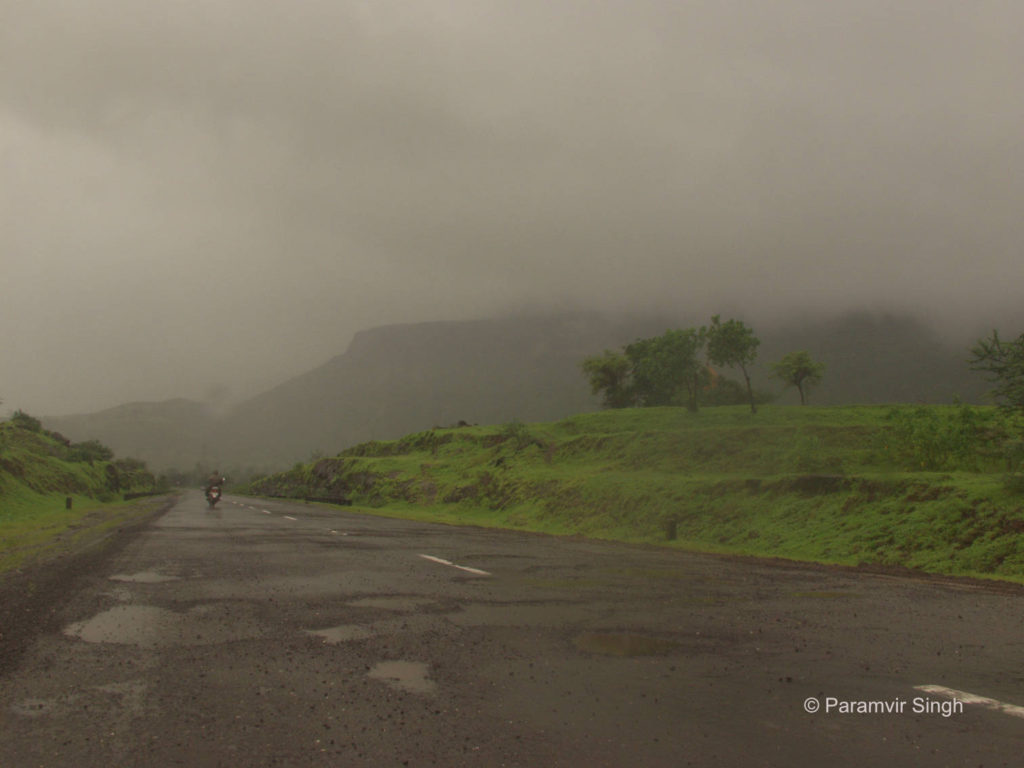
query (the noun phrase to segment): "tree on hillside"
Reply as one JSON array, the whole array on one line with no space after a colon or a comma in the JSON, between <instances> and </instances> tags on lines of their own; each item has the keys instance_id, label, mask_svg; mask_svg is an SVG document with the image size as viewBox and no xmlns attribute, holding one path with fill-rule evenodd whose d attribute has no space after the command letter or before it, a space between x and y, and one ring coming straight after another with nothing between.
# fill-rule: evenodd
<instances>
[{"instance_id":1,"label":"tree on hillside","mask_svg":"<svg viewBox=\"0 0 1024 768\"><path fill-rule=\"evenodd\" d=\"M787 385L796 387L800 396L801 405L806 405L806 393L810 387L819 383L822 379L825 367L823 363L813 361L807 351L798 351L787 354L779 361L771 365L772 375L780 379Z\"/></svg>"},{"instance_id":2,"label":"tree on hillside","mask_svg":"<svg viewBox=\"0 0 1024 768\"><path fill-rule=\"evenodd\" d=\"M991 393L1004 408L1024 410L1024 333L1015 340L1007 342L999 338L997 330L993 330L989 338L980 340L971 350L972 357L969 362L972 370L987 372L989 381L997 384Z\"/></svg>"},{"instance_id":3,"label":"tree on hillside","mask_svg":"<svg viewBox=\"0 0 1024 768\"><path fill-rule=\"evenodd\" d=\"M744 377L751 410L752 413L756 413L756 405L748 368L756 358L760 341L754 334L753 330L740 321L731 319L722 324L719 315L713 315L711 325L707 329L707 354L709 362L715 365L739 368Z\"/></svg>"},{"instance_id":4,"label":"tree on hillside","mask_svg":"<svg viewBox=\"0 0 1024 768\"><path fill-rule=\"evenodd\" d=\"M707 376L706 366L701 365L698 356L705 343L704 329L686 329L682 330L669 330L660 336L636 341L625 348L625 354L632 365L632 387L638 402L645 406L658 406L677 404L685 391L687 408L696 412L698 405L697 398L700 388L702 375Z\"/></svg>"},{"instance_id":5,"label":"tree on hillside","mask_svg":"<svg viewBox=\"0 0 1024 768\"><path fill-rule=\"evenodd\" d=\"M606 350L603 355L586 358L581 364L582 370L588 377L592 393L597 394L603 392L603 406L607 408L623 408L636 404L630 381L631 367L629 359L622 354Z\"/></svg>"}]
</instances>

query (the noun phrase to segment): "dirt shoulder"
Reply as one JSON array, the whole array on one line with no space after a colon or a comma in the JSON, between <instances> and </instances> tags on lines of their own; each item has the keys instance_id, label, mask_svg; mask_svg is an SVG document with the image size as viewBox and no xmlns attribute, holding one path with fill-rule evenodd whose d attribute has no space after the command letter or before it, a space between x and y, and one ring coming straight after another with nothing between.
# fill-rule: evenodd
<instances>
[{"instance_id":1,"label":"dirt shoulder","mask_svg":"<svg viewBox=\"0 0 1024 768\"><path fill-rule=\"evenodd\" d=\"M97 510L83 517L71 535L55 539L45 551L21 567L0 574L0 674L4 674L14 667L32 637L42 631L52 630L55 624L56 607L67 598L69 585L76 584L78 578L94 569L107 558L119 551L141 531L170 509L178 498L172 495L145 498L114 510Z\"/></svg>"}]
</instances>

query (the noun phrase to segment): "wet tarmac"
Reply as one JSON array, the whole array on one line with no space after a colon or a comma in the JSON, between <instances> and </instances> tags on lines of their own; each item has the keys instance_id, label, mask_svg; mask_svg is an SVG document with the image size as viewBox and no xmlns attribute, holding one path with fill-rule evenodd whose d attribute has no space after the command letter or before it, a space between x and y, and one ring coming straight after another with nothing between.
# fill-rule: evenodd
<instances>
[{"instance_id":1,"label":"wet tarmac","mask_svg":"<svg viewBox=\"0 0 1024 768\"><path fill-rule=\"evenodd\" d=\"M923 684L947 687L1024 705L1024 675L1017 671L1024 628L1022 592L929 583L852 572L368 517L323 507L227 497L213 515L197 493L190 495L113 557L50 596L53 626L40 626L21 663L0 681L0 766L397 766L710 766L1017 765L1024 736L1024 720L990 708L970 707L953 719L921 715L845 717L805 710L808 699L909 700ZM488 577L458 569L469 562Z\"/></svg>"}]
</instances>

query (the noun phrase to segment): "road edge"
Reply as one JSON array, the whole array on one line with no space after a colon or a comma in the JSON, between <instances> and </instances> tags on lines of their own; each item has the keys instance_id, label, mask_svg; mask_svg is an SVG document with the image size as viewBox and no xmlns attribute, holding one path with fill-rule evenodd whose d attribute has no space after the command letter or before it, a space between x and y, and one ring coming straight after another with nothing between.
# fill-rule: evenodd
<instances>
[{"instance_id":1,"label":"road edge","mask_svg":"<svg viewBox=\"0 0 1024 768\"><path fill-rule=\"evenodd\" d=\"M37 560L22 568L0 574L0 676L4 676L14 669L28 646L38 634L56 629L58 621L58 608L76 589L77 580L99 566L103 561L121 550L178 502L179 494L174 493L161 497L149 497L139 502L139 516L131 516L120 524L95 536L80 536L75 547L59 554Z\"/></svg>"}]
</instances>

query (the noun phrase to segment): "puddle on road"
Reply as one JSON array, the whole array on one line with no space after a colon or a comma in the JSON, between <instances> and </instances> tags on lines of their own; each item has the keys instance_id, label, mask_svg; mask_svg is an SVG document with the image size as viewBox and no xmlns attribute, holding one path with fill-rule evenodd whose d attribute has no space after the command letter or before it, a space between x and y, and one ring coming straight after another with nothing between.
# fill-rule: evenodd
<instances>
[{"instance_id":1,"label":"puddle on road","mask_svg":"<svg viewBox=\"0 0 1024 768\"><path fill-rule=\"evenodd\" d=\"M65 635L77 637L87 642L129 644L150 647L157 645L161 637L171 631L176 623L176 616L171 612L157 607L138 605L124 605L111 608L85 621L73 623L64 630Z\"/></svg>"},{"instance_id":2,"label":"puddle on road","mask_svg":"<svg viewBox=\"0 0 1024 768\"><path fill-rule=\"evenodd\" d=\"M428 677L428 665L420 662L398 661L379 662L367 674L369 678L381 680L393 688L413 693L426 694L434 693L437 684Z\"/></svg>"},{"instance_id":3,"label":"puddle on road","mask_svg":"<svg viewBox=\"0 0 1024 768\"><path fill-rule=\"evenodd\" d=\"M574 638L574 644L579 650L592 653L622 657L667 655L680 651L682 647L679 643L668 639L626 632L619 633L585 633Z\"/></svg>"},{"instance_id":4,"label":"puddle on road","mask_svg":"<svg viewBox=\"0 0 1024 768\"><path fill-rule=\"evenodd\" d=\"M375 633L370 629L366 627L358 625L343 625L335 627L318 630L303 630L306 634L314 636L321 637L325 643L331 644L335 644L346 641L363 640L374 636Z\"/></svg>"},{"instance_id":5,"label":"puddle on road","mask_svg":"<svg viewBox=\"0 0 1024 768\"><path fill-rule=\"evenodd\" d=\"M110 576L109 580L122 582L143 583L160 583L181 580L176 576L165 575L155 571L145 571L133 574L121 574Z\"/></svg>"},{"instance_id":6,"label":"puddle on road","mask_svg":"<svg viewBox=\"0 0 1024 768\"><path fill-rule=\"evenodd\" d=\"M219 606L219 615L213 615L207 605L182 614L152 606L138 605L119 605L102 612L87 620L71 624L64 629L64 635L92 643L109 643L150 648L179 645L186 646L208 645L259 637L262 631L253 623L230 614L230 606Z\"/></svg>"},{"instance_id":7,"label":"puddle on road","mask_svg":"<svg viewBox=\"0 0 1024 768\"><path fill-rule=\"evenodd\" d=\"M355 607L377 608L386 610L403 611L413 611L425 606L432 605L437 605L435 601L428 598L406 597L382 597L378 598L364 598L347 603Z\"/></svg>"}]
</instances>

